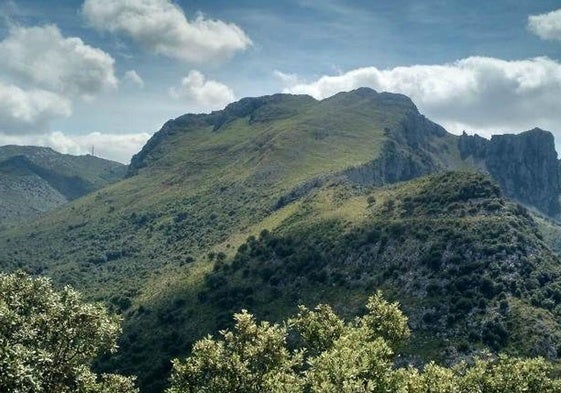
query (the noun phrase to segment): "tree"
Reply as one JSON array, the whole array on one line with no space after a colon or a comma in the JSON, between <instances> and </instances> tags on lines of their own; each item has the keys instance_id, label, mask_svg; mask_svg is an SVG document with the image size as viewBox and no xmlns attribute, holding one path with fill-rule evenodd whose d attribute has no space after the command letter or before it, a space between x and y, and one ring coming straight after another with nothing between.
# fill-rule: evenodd
<instances>
[{"instance_id":1,"label":"tree","mask_svg":"<svg viewBox=\"0 0 561 393\"><path fill-rule=\"evenodd\" d=\"M194 345L193 356L184 362L177 360L173 361L174 372L171 378L171 387L168 393L198 392L228 393L239 392L250 393L273 392L298 392L292 389L299 383L293 370L302 364L301 354L290 352L286 347L287 327L265 322L257 324L253 316L245 311L234 315L235 325L233 331L221 331L222 340L213 340L210 336L199 341Z\"/></svg>"},{"instance_id":2,"label":"tree","mask_svg":"<svg viewBox=\"0 0 561 393\"><path fill-rule=\"evenodd\" d=\"M67 286L60 291L55 291L48 278L34 278L22 272L11 274L0 274L0 392L27 392L64 393L68 392L91 393L130 393L137 392L132 378L111 374L97 375L88 368L95 357L104 352L112 352L116 350L116 340L121 331L118 317L109 314L102 305L85 303L78 292Z\"/></svg>"},{"instance_id":3,"label":"tree","mask_svg":"<svg viewBox=\"0 0 561 393\"><path fill-rule=\"evenodd\" d=\"M552 377L552 365L542 359L524 359L486 355L477 358L471 363L462 362L453 367L443 367L431 362L421 370L411 367L395 367L394 362L394 351L409 335L407 320L396 303L390 303L378 292L368 300L366 315L347 322L338 317L328 305L320 305L312 310L300 305L298 314L282 324L258 323L246 310L234 315L235 325L233 331L223 330L217 340L209 336L195 343L190 357L183 361L174 359L169 393L203 392L208 393L248 393L257 392L288 393L362 393L387 392L410 393L488 393L539 393L561 393L561 381Z\"/></svg>"}]
</instances>

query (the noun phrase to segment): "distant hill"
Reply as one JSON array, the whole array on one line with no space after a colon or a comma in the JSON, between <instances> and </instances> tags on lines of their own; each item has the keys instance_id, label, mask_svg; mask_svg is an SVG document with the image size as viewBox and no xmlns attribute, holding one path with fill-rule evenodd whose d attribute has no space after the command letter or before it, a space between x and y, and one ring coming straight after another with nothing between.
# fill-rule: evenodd
<instances>
[{"instance_id":1,"label":"distant hill","mask_svg":"<svg viewBox=\"0 0 561 393\"><path fill-rule=\"evenodd\" d=\"M541 130L490 139L453 135L423 116L408 97L364 88L319 101L311 97L282 94L241 100L211 114L189 114L167 122L132 160L126 178L72 202L31 223L0 231L0 270L21 269L50 276L59 284L73 284L91 299L103 301L125 315L124 334L118 355L100 360L98 368L136 374L145 392L161 392L173 357L187 353L193 341L229 325L231 312L244 307L269 320L278 320L293 312L296 304L332 303L343 315L353 315L376 288L382 288L392 300L399 300L410 317L414 335L407 353L415 363L434 358L453 362L484 348L558 358L557 343L561 336L561 262L550 246L558 230L551 218L536 220L521 203L552 218L559 212L558 164L551 134Z\"/></svg>"},{"instance_id":2,"label":"distant hill","mask_svg":"<svg viewBox=\"0 0 561 393\"><path fill-rule=\"evenodd\" d=\"M34 218L41 214L123 178L127 167L119 163L91 156L76 156L61 154L49 148L44 147L7 145L9 146L0 146L0 224L13 223Z\"/></svg>"}]
</instances>

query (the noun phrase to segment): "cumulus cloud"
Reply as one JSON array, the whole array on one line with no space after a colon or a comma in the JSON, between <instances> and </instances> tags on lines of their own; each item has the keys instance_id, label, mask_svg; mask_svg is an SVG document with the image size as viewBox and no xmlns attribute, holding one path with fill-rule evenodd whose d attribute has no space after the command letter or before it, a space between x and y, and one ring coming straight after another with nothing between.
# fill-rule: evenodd
<instances>
[{"instance_id":1,"label":"cumulus cloud","mask_svg":"<svg viewBox=\"0 0 561 393\"><path fill-rule=\"evenodd\" d=\"M453 132L460 132L464 129L486 133L499 131L528 129L537 126L552 130L561 130L561 102L558 98L561 94L561 63L546 57L539 57L525 60L509 61L486 57L470 57L452 63L437 65L419 65L381 69L374 67L359 68L336 76L324 76L309 83L296 83L286 86L286 92L311 95L318 99L323 99L341 91L347 91L360 87L370 87L376 90L402 93L412 98L422 112L432 119L442 124Z\"/></svg>"},{"instance_id":2,"label":"cumulus cloud","mask_svg":"<svg viewBox=\"0 0 561 393\"><path fill-rule=\"evenodd\" d=\"M55 118L66 117L71 116L71 102L66 98L54 93L48 91L35 89L29 90L24 90L14 85L4 84L0 81L0 132L9 133L34 132L45 129L48 123Z\"/></svg>"},{"instance_id":3,"label":"cumulus cloud","mask_svg":"<svg viewBox=\"0 0 561 393\"><path fill-rule=\"evenodd\" d=\"M122 33L149 50L154 53L189 62L199 63L230 58L235 52L244 50L253 43L240 27L232 23L209 19L199 14L194 20L188 20L181 8L169 0L133 0L125 1L103 0L86 0L82 7L82 13L89 24L99 31L108 31L114 33Z\"/></svg>"},{"instance_id":4,"label":"cumulus cloud","mask_svg":"<svg viewBox=\"0 0 561 393\"><path fill-rule=\"evenodd\" d=\"M225 84L212 80L207 80L205 76L200 72L196 70L191 70L187 77L183 78L179 87L173 87L168 91L173 98L184 100L190 107L189 110L207 112L212 110L221 109L236 99L233 90Z\"/></svg>"},{"instance_id":5,"label":"cumulus cloud","mask_svg":"<svg viewBox=\"0 0 561 393\"><path fill-rule=\"evenodd\" d=\"M144 82L143 80L138 73L134 70L130 70L125 72L124 77L124 81L129 83L140 88L144 88Z\"/></svg>"},{"instance_id":6,"label":"cumulus cloud","mask_svg":"<svg viewBox=\"0 0 561 393\"><path fill-rule=\"evenodd\" d=\"M102 91L116 88L119 83L114 73L114 59L108 54L101 50L85 44L80 38L74 37L67 38L63 36L57 26L52 25L37 27L15 27L11 29L7 38L0 42L0 73L8 76L12 79L24 84L75 97L89 98Z\"/></svg>"},{"instance_id":7,"label":"cumulus cloud","mask_svg":"<svg viewBox=\"0 0 561 393\"><path fill-rule=\"evenodd\" d=\"M150 137L149 133L125 134L108 134L96 132L84 135L67 135L61 132L52 132L52 133L40 135L9 135L0 133L0 145L14 144L19 145L29 145L48 146L61 153L79 155L91 153L91 147L95 146L95 155L104 158L127 164L132 156L140 150Z\"/></svg>"},{"instance_id":8,"label":"cumulus cloud","mask_svg":"<svg viewBox=\"0 0 561 393\"><path fill-rule=\"evenodd\" d=\"M0 41L0 103L0 133L43 133L53 119L69 117L72 113L72 104L75 99L89 99L103 91L117 88L118 81L114 73L114 59L103 51L85 44L79 37L65 38L54 24L40 27L27 27L15 26L10 29L6 38Z\"/></svg>"},{"instance_id":9,"label":"cumulus cloud","mask_svg":"<svg viewBox=\"0 0 561 393\"><path fill-rule=\"evenodd\" d=\"M547 13L538 15L532 15L528 17L528 26L529 30L538 36L543 39L556 40L561 40L561 9Z\"/></svg>"}]
</instances>

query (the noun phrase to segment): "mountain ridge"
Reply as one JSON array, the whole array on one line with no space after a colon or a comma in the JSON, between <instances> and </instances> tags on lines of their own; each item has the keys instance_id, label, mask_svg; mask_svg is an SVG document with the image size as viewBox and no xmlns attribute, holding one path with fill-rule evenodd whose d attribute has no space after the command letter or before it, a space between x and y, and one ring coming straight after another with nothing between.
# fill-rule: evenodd
<instances>
[{"instance_id":1,"label":"mountain ridge","mask_svg":"<svg viewBox=\"0 0 561 393\"><path fill-rule=\"evenodd\" d=\"M356 167L341 169L341 175L352 181L382 184L411 179L417 176L440 171L471 168L489 173L498 181L506 195L557 220L561 211L559 200L561 193L561 169L551 133L537 128L517 134L494 135L488 140L477 135L452 135L442 127L423 116L409 97L399 94L384 92L379 93L369 88L360 88L349 92L342 92L320 101L306 95L277 94L268 96L245 98L228 105L225 109L207 114L186 114L167 122L132 159L127 173L128 177L134 176L154 158L154 154L170 135L199 127L211 127L214 133L238 117L247 118L249 124L294 116L311 107L321 107L321 110L330 111L332 106L351 105L347 108L350 112L362 102L369 102L372 106L398 108L407 114L398 126L383 129L383 134L387 140L381 149L385 156ZM513 166L510 162L514 160L522 161L527 154L539 147L543 149L532 154L536 162ZM431 146L432 136L450 140L442 144L447 146ZM286 101L295 101L300 107L287 109ZM532 181L532 172L540 172L539 180ZM301 184L299 188L306 188L307 184Z\"/></svg>"}]
</instances>

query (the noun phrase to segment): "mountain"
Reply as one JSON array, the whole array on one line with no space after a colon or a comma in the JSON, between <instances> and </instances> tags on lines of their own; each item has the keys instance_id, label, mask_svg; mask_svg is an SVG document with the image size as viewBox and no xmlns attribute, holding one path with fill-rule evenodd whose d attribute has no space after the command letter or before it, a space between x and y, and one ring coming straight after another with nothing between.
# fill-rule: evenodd
<instances>
[{"instance_id":1,"label":"mountain","mask_svg":"<svg viewBox=\"0 0 561 393\"><path fill-rule=\"evenodd\" d=\"M76 156L61 154L49 148L43 147L9 145L0 147L0 224L12 223L37 217L41 214L123 178L126 172L126 167L119 163L91 156Z\"/></svg>"},{"instance_id":2,"label":"mountain","mask_svg":"<svg viewBox=\"0 0 561 393\"><path fill-rule=\"evenodd\" d=\"M241 100L211 114L185 115L166 123L132 160L125 179L87 195L30 223L0 231L0 269L20 269L51 276L59 285L68 284L124 313L124 333L117 356L100 359L98 368L139 375L144 392L161 392L172 358L187 353L193 341L230 324L230 312L245 307L270 320L279 320L292 313L296 304L332 303L343 316L356 314L369 294L381 287L390 298L399 300L410 317L414 333L408 352L410 361L421 362L430 358L454 362L485 347L528 355L540 354L556 360L560 333L560 261L547 242L557 232L553 224L543 233L547 214L556 215L557 186L542 176L558 162L545 131L488 139L453 135L421 115L411 100L403 95L360 89L319 101L311 97L281 94ZM543 213L538 219L515 200Z\"/></svg>"}]
</instances>

